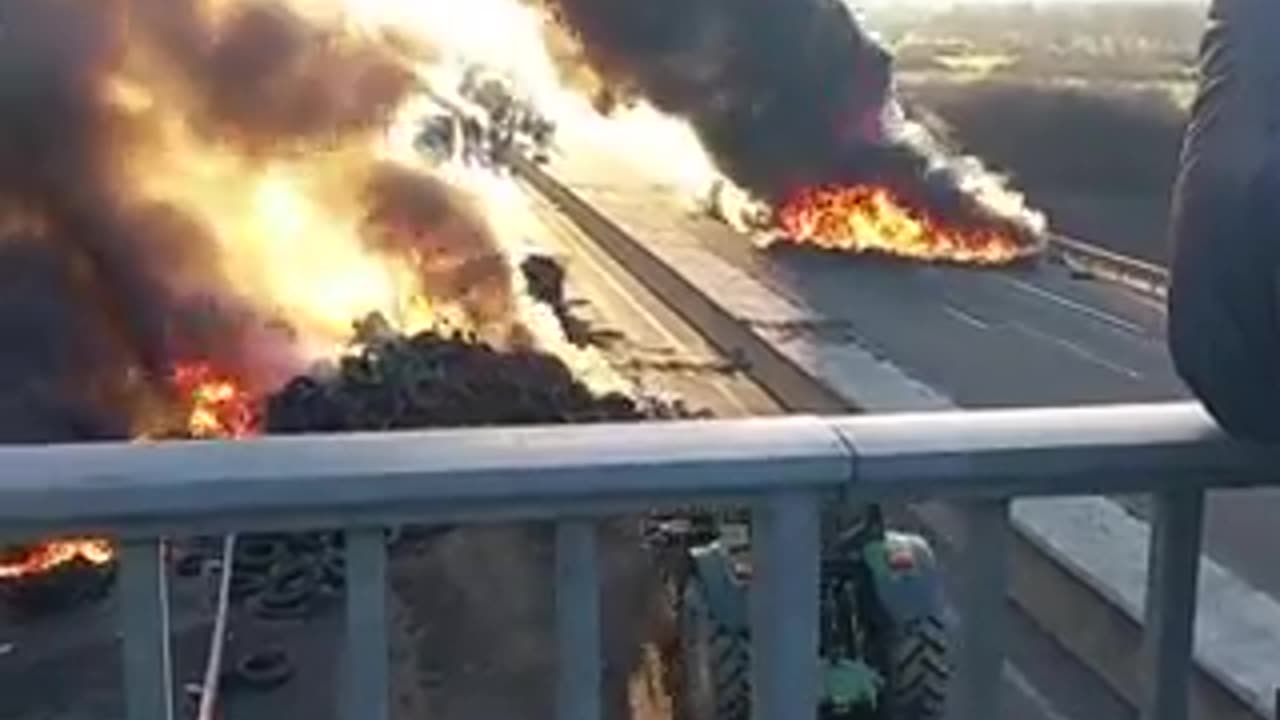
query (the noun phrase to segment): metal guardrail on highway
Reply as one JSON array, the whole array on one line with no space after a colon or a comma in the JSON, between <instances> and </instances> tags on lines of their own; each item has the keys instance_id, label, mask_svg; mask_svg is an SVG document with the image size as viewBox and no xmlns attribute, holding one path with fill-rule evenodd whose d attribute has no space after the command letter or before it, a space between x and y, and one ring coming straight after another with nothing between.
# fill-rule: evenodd
<instances>
[{"instance_id":1,"label":"metal guardrail on highway","mask_svg":"<svg viewBox=\"0 0 1280 720\"><path fill-rule=\"evenodd\" d=\"M1061 236L1055 235L1050 237L1049 249L1052 254L1073 269L1121 285L1139 293L1161 301L1168 299L1169 274L1167 269L1159 265L1134 258L1088 243Z\"/></svg>"},{"instance_id":2,"label":"metal guardrail on highway","mask_svg":"<svg viewBox=\"0 0 1280 720\"><path fill-rule=\"evenodd\" d=\"M129 720L169 720L173 714L163 537L197 534L343 526L347 531L346 716L354 720L384 720L389 715L386 526L401 523L450 523L516 519L555 521L560 719L598 720L601 715L600 578L594 521L601 516L693 501L753 502L759 529L753 629L757 703L761 719L812 717L817 670L819 513L822 502L937 497L963 501L971 541L956 568L962 579L960 672L952 718L995 719L1003 653L1003 612L1008 575L1009 499L1014 496L1153 492L1156 512L1148 597L1145 719L1185 720L1204 493L1207 488L1273 484L1280 451L1237 444L1221 436L1199 408L1189 404L934 413L827 418L805 417L516 429L482 429L278 438L225 442L0 447L0 532L6 540L65 533L102 533L119 538L124 673Z\"/></svg>"}]
</instances>

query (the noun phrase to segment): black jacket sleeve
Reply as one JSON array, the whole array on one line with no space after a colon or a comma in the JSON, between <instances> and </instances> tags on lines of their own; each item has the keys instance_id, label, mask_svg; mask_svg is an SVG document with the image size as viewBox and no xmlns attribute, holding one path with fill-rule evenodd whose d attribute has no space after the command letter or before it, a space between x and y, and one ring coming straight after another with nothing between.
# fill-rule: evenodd
<instances>
[{"instance_id":1,"label":"black jacket sleeve","mask_svg":"<svg viewBox=\"0 0 1280 720\"><path fill-rule=\"evenodd\" d=\"M1280 3L1275 0L1214 0L1201 52L1199 90L1191 113L1174 200L1171 228L1173 250L1168 332L1170 348L1177 371L1227 432L1250 439L1280 441L1280 235L1280 69L1280 44L1273 36L1280 23Z\"/></svg>"},{"instance_id":2,"label":"black jacket sleeve","mask_svg":"<svg viewBox=\"0 0 1280 720\"><path fill-rule=\"evenodd\" d=\"M1170 292L1169 341L1176 367L1186 383L1227 432L1248 439L1280 442L1280 264L1276 247L1280 246L1280 163L1273 162L1238 195L1207 191L1197 195L1197 206L1186 208L1174 265L1174 282Z\"/></svg>"}]
</instances>

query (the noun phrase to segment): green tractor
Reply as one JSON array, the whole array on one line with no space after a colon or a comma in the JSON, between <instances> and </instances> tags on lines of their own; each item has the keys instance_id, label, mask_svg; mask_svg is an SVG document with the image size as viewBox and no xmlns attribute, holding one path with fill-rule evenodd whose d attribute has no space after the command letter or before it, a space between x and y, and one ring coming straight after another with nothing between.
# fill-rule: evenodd
<instances>
[{"instance_id":1,"label":"green tractor","mask_svg":"<svg viewBox=\"0 0 1280 720\"><path fill-rule=\"evenodd\" d=\"M886 530L879 508L873 506L852 524L824 533L820 578L820 619L819 656L821 683L813 717L822 720L937 720L942 717L949 669L939 573L929 543L920 536ZM646 539L657 554L678 627L678 645L669 658L677 720L749 720L751 700L750 670L751 652L748 589L751 575L749 518L703 511L652 517Z\"/></svg>"}]
</instances>

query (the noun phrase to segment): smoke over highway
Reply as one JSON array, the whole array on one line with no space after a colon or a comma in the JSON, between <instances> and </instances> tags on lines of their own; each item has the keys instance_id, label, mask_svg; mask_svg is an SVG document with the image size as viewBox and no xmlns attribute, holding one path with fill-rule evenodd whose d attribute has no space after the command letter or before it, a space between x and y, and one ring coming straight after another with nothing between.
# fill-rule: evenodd
<instances>
[{"instance_id":1,"label":"smoke over highway","mask_svg":"<svg viewBox=\"0 0 1280 720\"><path fill-rule=\"evenodd\" d=\"M1011 237L1018 243L1031 243L1041 220L974 161L949 159L922 128L904 120L893 94L890 56L860 25L848 7L838 0L652 0L526 0L542 4L561 29L560 46L576 41L578 52L559 52L567 77L582 80L578 61L590 66L595 91L613 98L642 97L662 111L687 119L722 172L739 185L777 208L809 189L869 185L882 187L911 207L942 217L947 223Z\"/></svg>"}]
</instances>

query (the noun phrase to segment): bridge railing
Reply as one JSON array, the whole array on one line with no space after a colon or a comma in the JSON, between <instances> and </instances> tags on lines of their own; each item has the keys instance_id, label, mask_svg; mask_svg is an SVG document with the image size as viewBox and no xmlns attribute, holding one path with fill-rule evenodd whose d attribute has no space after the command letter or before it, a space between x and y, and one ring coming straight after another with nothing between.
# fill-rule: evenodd
<instances>
[{"instance_id":1,"label":"bridge railing","mask_svg":"<svg viewBox=\"0 0 1280 720\"><path fill-rule=\"evenodd\" d=\"M960 501L969 530L958 564L945 570L960 574L962 624L952 718L995 719L1003 657L1003 610L1008 579L1009 498L1021 495L1152 493L1156 498L1146 626L1148 683L1143 717L1153 720L1185 720L1204 492L1207 488L1256 486L1276 481L1278 451L1235 444L1221 436L1196 406L1176 404L823 418L807 417L518 429L487 429L274 438L229 442L13 447L0 449L0 540L18 540L57 534L101 534L119 539L124 682L129 720L167 720L174 716L163 544L166 537L309 528L346 528L347 564L345 718L383 720L389 716L386 528L393 524L539 519L555 522L559 711L560 720L601 719L600 586L595 524L597 518L673 503L720 501L751 504L754 514L753 644L757 718L812 717L817 673L819 512L823 502L939 498Z\"/></svg>"}]
</instances>

